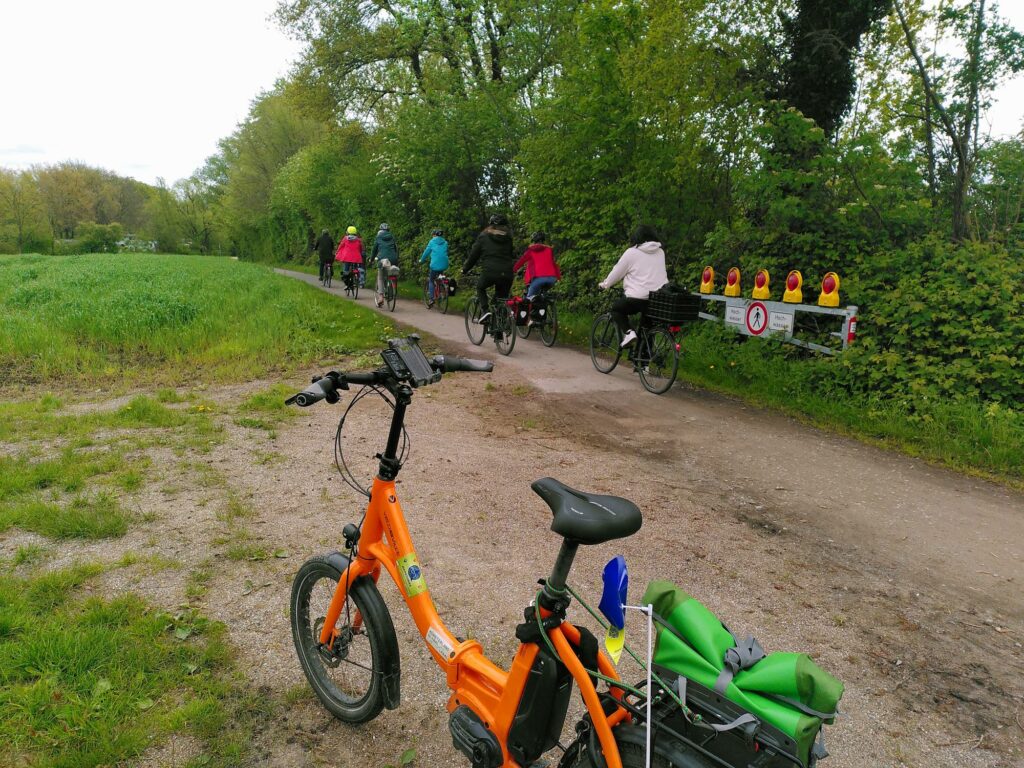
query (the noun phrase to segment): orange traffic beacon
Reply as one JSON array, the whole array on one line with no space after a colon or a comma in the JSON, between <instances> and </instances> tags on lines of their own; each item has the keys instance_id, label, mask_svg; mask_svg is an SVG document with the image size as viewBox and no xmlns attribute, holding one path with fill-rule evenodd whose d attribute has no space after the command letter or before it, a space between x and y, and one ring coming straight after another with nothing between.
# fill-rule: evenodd
<instances>
[{"instance_id":1,"label":"orange traffic beacon","mask_svg":"<svg viewBox=\"0 0 1024 768\"><path fill-rule=\"evenodd\" d=\"M349 524L342 530L348 554L337 552L311 558L300 568L293 582L290 609L294 644L303 670L318 698L334 716L351 724L372 720L384 708L397 708L400 698L400 669L398 644L392 620L376 585L383 568L395 582L432 657L445 673L451 693L447 706L453 742L475 768L526 768L537 765L542 754L558 745L574 682L579 689L588 712L578 726L571 765L624 768L617 741L620 727L635 720L640 709L624 702L625 691L610 660L599 651L593 635L565 619L572 598L565 583L578 548L632 535L642 524L640 509L627 499L578 491L548 477L536 481L530 486L552 510L552 530L563 539L556 561L515 632L521 644L507 672L488 659L478 641L459 639L448 630L435 607L398 499L395 482L404 458L404 416L416 388L438 381L444 371L491 371L492 363L439 356L428 362L414 336L390 342L381 368L368 372L327 374L287 402L307 406L319 401L338 402L339 392L354 384L372 387L394 406L386 445L370 492L356 485L370 500L360 525ZM608 689L599 694L593 678L606 681ZM695 759L691 766L710 765Z\"/></svg>"}]
</instances>

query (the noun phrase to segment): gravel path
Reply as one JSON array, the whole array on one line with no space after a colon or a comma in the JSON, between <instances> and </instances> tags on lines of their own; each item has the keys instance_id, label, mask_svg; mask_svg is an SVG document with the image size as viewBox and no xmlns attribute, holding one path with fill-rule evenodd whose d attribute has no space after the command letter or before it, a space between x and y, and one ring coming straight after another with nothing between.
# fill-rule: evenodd
<instances>
[{"instance_id":1,"label":"gravel path","mask_svg":"<svg viewBox=\"0 0 1024 768\"><path fill-rule=\"evenodd\" d=\"M516 478L510 493L505 481L486 491L499 517L512 525L524 504L543 516L527 490L529 480L547 473L585 488L633 497L645 512L645 527L636 537L639 555L629 562L637 585L654 576L673 578L732 623L756 634L769 649L808 650L847 683L845 709L851 714L830 731L833 756L825 765L1020 765L1024 751L1024 650L1024 604L1024 496L1016 492L805 426L792 419L680 385L660 398L644 392L635 376L621 369L608 376L595 372L587 354L569 348L545 348L537 339L519 340L511 357L500 357L489 341L479 348L468 345L461 314L443 316L414 301L400 300L392 319L433 335L453 352L494 360L501 393L467 399L486 429L483 439L513 446L494 469L503 478ZM479 462L469 458L445 487L473 489ZM514 618L516 604L503 597L494 602ZM468 455L493 455L495 448L474 445ZM577 575L599 573L604 551L591 569L577 568ZM551 554L540 550L533 565L545 566ZM529 414L526 429L516 422L519 409ZM315 276L286 273L317 287ZM445 451L457 450L461 442L444 440ZM491 541L510 542L517 538L492 534ZM480 386L461 377L458 389ZM530 447L539 463L522 460ZM572 473L559 470L563 461L571 461ZM372 292L358 300L372 308ZM544 534L530 534L531 549Z\"/></svg>"}]
</instances>

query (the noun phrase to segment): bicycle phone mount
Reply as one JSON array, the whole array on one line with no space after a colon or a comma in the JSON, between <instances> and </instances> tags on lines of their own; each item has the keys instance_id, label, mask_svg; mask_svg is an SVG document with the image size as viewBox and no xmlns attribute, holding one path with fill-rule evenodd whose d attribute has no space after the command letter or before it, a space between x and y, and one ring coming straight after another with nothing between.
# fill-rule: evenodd
<instances>
[{"instance_id":1,"label":"bicycle phone mount","mask_svg":"<svg viewBox=\"0 0 1024 768\"><path fill-rule=\"evenodd\" d=\"M415 333L405 338L393 339L388 342L388 348L381 352L385 365L398 381L406 382L415 388L437 382L441 379L442 373L434 368L425 356L418 343L420 337Z\"/></svg>"}]
</instances>

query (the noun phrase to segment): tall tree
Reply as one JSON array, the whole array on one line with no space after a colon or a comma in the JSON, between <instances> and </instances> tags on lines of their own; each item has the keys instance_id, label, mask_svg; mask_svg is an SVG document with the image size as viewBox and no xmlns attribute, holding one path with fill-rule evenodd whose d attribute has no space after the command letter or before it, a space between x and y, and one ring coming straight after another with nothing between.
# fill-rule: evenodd
<instances>
[{"instance_id":1,"label":"tall tree","mask_svg":"<svg viewBox=\"0 0 1024 768\"><path fill-rule=\"evenodd\" d=\"M784 15L786 57L783 66L780 97L812 119L831 137L836 133L843 117L849 109L856 88L855 65L861 39L872 23L885 16L893 0L797 0L796 15Z\"/></svg>"},{"instance_id":2,"label":"tall tree","mask_svg":"<svg viewBox=\"0 0 1024 768\"><path fill-rule=\"evenodd\" d=\"M976 172L979 149L983 139L981 135L981 116L991 104L995 88L1008 75L1024 71L1024 36L1001 20L994 5L988 6L986 0L971 0L942 5L935 17L935 23L949 23L960 45L959 54L940 56L925 48L912 26L904 0L892 0L908 48L911 53L928 108L925 114L929 135L940 134L947 143L950 172L949 182L953 239L959 241L971 236L968 195ZM929 58L940 63L941 69L938 73L926 63Z\"/></svg>"},{"instance_id":3,"label":"tall tree","mask_svg":"<svg viewBox=\"0 0 1024 768\"><path fill-rule=\"evenodd\" d=\"M14 229L18 253L23 253L28 242L38 242L38 236L32 237L38 232L40 222L44 214L44 209L37 185L31 174L26 171L7 171L0 168L0 223L10 222Z\"/></svg>"}]
</instances>

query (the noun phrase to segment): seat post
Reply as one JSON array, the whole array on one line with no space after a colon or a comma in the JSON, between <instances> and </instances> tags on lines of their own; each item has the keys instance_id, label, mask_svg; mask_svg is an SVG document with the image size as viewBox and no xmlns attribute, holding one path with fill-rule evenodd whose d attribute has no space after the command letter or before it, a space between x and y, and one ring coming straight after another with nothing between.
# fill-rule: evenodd
<instances>
[{"instance_id":1,"label":"seat post","mask_svg":"<svg viewBox=\"0 0 1024 768\"><path fill-rule=\"evenodd\" d=\"M545 596L556 599L564 597L567 578L575 557L579 544L564 538L550 577L546 581L544 589Z\"/></svg>"}]
</instances>

